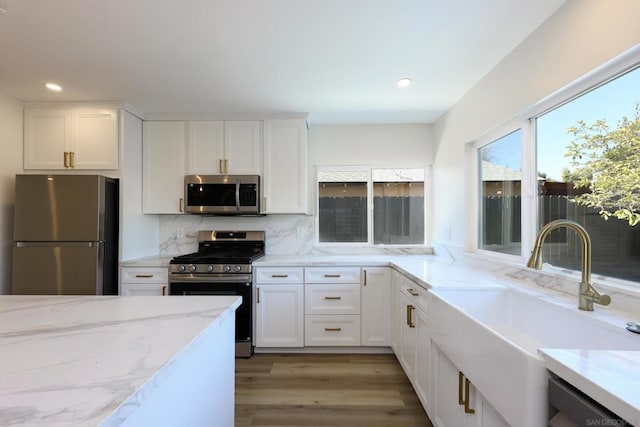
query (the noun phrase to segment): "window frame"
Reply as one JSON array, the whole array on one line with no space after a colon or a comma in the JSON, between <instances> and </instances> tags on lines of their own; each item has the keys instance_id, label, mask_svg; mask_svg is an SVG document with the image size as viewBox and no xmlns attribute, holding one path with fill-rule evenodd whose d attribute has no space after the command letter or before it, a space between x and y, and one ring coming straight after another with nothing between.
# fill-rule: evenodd
<instances>
[{"instance_id":1,"label":"window frame","mask_svg":"<svg viewBox=\"0 0 640 427\"><path fill-rule=\"evenodd\" d=\"M466 168L469 172L469 205L473 210L474 214L468 224L468 231L465 247L465 251L484 257L523 267L537 235L537 165L536 122L539 117L576 99L588 92L602 86L635 69L640 68L640 44L615 58L522 111L504 124L493 129L466 145L465 150ZM521 252L519 256L495 252L479 248L479 234L481 217L479 200L481 193L481 182L478 169L479 149L519 129L522 133L522 204L521 219L522 241ZM640 282L632 281L609 276L593 275L593 281L608 286L640 294ZM556 277L580 281L581 272L551 265L545 263L544 272Z\"/></svg>"},{"instance_id":2,"label":"window frame","mask_svg":"<svg viewBox=\"0 0 640 427\"><path fill-rule=\"evenodd\" d=\"M428 239L430 222L428 222L432 216L428 210L431 206L431 187L432 183L431 170L431 165L379 165L319 165L314 167L314 187L313 192L315 204L314 246L322 248L336 247L341 248L430 248ZM424 169L424 244L374 244L374 224L373 215L374 211L373 196L373 184L372 171L376 169ZM320 226L319 221L319 194L318 190L319 180L319 172L339 172L342 171L352 171L357 172L366 171L368 176L367 185L367 242L319 242L319 230Z\"/></svg>"}]
</instances>

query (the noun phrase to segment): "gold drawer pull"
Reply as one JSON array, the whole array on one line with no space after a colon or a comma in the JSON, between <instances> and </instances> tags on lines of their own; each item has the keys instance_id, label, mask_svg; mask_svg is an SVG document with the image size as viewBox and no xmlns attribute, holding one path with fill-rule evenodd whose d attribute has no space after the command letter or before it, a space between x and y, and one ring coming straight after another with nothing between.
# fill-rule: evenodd
<instances>
[{"instance_id":1,"label":"gold drawer pull","mask_svg":"<svg viewBox=\"0 0 640 427\"><path fill-rule=\"evenodd\" d=\"M155 276L152 274L136 274L135 278L151 278Z\"/></svg>"},{"instance_id":2,"label":"gold drawer pull","mask_svg":"<svg viewBox=\"0 0 640 427\"><path fill-rule=\"evenodd\" d=\"M340 332L341 330L341 328L326 328L325 326L325 331L330 332Z\"/></svg>"},{"instance_id":3,"label":"gold drawer pull","mask_svg":"<svg viewBox=\"0 0 640 427\"><path fill-rule=\"evenodd\" d=\"M325 296L324 299L327 300L340 300L341 298L341 296Z\"/></svg>"},{"instance_id":4,"label":"gold drawer pull","mask_svg":"<svg viewBox=\"0 0 640 427\"><path fill-rule=\"evenodd\" d=\"M271 277L274 278L287 278L288 276L288 274L272 274Z\"/></svg>"},{"instance_id":5,"label":"gold drawer pull","mask_svg":"<svg viewBox=\"0 0 640 427\"><path fill-rule=\"evenodd\" d=\"M415 308L413 305L407 305L406 310L407 310L406 314L407 318L407 324L410 328L414 328L415 327L415 323L413 322L412 313Z\"/></svg>"},{"instance_id":6,"label":"gold drawer pull","mask_svg":"<svg viewBox=\"0 0 640 427\"><path fill-rule=\"evenodd\" d=\"M339 274L324 274L324 277L327 278L339 278L342 276Z\"/></svg>"},{"instance_id":7,"label":"gold drawer pull","mask_svg":"<svg viewBox=\"0 0 640 427\"><path fill-rule=\"evenodd\" d=\"M412 288L407 289L407 291L413 296L419 296L419 293L413 290L415 289Z\"/></svg>"},{"instance_id":8,"label":"gold drawer pull","mask_svg":"<svg viewBox=\"0 0 640 427\"><path fill-rule=\"evenodd\" d=\"M162 296L166 296L167 286L162 286Z\"/></svg>"}]
</instances>

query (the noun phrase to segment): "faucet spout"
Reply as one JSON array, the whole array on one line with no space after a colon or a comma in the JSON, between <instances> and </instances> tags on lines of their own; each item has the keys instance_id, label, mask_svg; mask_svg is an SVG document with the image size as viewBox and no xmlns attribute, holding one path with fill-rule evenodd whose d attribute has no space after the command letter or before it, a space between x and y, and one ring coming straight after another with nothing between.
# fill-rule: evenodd
<instances>
[{"instance_id":1,"label":"faucet spout","mask_svg":"<svg viewBox=\"0 0 640 427\"><path fill-rule=\"evenodd\" d=\"M576 222L565 219L560 219L550 222L543 226L537 235L531 255L527 263L528 268L542 269L542 248L547 235L553 230L561 227L565 227L573 230L578 235L582 242L581 263L581 279L579 291L579 303L578 308L582 310L593 311L593 302L603 305L608 305L612 299L609 296L598 292L591 283L591 263L592 253L591 240L585 228Z\"/></svg>"}]
</instances>

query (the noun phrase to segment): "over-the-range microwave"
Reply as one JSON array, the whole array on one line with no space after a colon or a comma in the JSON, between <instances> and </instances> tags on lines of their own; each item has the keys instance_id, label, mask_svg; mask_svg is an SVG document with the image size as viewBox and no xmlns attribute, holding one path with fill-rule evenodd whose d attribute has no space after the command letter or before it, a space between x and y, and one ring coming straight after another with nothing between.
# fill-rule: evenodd
<instances>
[{"instance_id":1,"label":"over-the-range microwave","mask_svg":"<svg viewBox=\"0 0 640 427\"><path fill-rule=\"evenodd\" d=\"M260 175L186 175L185 180L185 212L195 214L222 215L260 215Z\"/></svg>"}]
</instances>

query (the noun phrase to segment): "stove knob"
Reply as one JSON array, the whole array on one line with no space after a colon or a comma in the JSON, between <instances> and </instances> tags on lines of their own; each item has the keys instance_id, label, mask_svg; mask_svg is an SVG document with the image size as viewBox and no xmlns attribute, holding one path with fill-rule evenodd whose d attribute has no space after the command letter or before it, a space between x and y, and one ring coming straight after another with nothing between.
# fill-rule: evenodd
<instances>
[{"instance_id":1,"label":"stove knob","mask_svg":"<svg viewBox=\"0 0 640 427\"><path fill-rule=\"evenodd\" d=\"M235 272L241 272L242 268L240 265L236 265L235 268Z\"/></svg>"},{"instance_id":2,"label":"stove knob","mask_svg":"<svg viewBox=\"0 0 640 427\"><path fill-rule=\"evenodd\" d=\"M214 268L213 265L208 265L206 269L206 271L210 273L213 272Z\"/></svg>"},{"instance_id":3,"label":"stove knob","mask_svg":"<svg viewBox=\"0 0 640 427\"><path fill-rule=\"evenodd\" d=\"M186 269L187 268L183 265L179 265L178 267L178 271L180 272L184 272Z\"/></svg>"},{"instance_id":4,"label":"stove knob","mask_svg":"<svg viewBox=\"0 0 640 427\"><path fill-rule=\"evenodd\" d=\"M196 272L196 268L197 269L195 265L194 266L193 264L189 266L189 271L193 273L194 272Z\"/></svg>"},{"instance_id":5,"label":"stove knob","mask_svg":"<svg viewBox=\"0 0 640 427\"><path fill-rule=\"evenodd\" d=\"M223 267L223 271L225 272L229 272L231 271L231 267L230 265L226 265Z\"/></svg>"}]
</instances>

